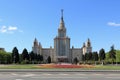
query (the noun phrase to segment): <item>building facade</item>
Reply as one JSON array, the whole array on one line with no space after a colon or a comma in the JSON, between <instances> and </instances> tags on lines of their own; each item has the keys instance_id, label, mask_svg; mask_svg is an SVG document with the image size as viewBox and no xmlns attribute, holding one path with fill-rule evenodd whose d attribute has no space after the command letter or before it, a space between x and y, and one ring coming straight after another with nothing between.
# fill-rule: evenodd
<instances>
[{"instance_id":1,"label":"building facade","mask_svg":"<svg viewBox=\"0 0 120 80\"><path fill-rule=\"evenodd\" d=\"M67 62L71 63L74 62L74 59L77 58L79 62L80 61L82 60L82 55L86 55L84 54L87 53L92 52L92 49L90 39L88 39L86 43L83 43L83 47L81 48L74 48L73 45L71 49L70 46L70 38L66 35L66 31L67 31L64 23L63 14L63 9L61 12L61 17L60 24L58 30L58 34L54 39L54 48L50 47L51 48L42 48L42 47L41 43L38 42L36 38L35 38L32 49L33 53L43 55L44 62L46 62L48 57L50 56L51 57L51 61L56 63L57 62Z\"/></svg>"}]
</instances>

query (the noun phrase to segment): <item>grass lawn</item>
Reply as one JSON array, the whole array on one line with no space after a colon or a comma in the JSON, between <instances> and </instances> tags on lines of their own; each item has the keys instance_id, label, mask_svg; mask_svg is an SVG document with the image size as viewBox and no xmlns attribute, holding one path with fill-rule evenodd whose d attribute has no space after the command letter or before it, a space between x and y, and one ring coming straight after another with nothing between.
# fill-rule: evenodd
<instances>
[{"instance_id":1,"label":"grass lawn","mask_svg":"<svg viewBox=\"0 0 120 80\"><path fill-rule=\"evenodd\" d=\"M38 69L35 67L33 67L37 65L35 64L27 64L23 65L17 64L13 64L9 65L0 65L0 69Z\"/></svg>"},{"instance_id":2,"label":"grass lawn","mask_svg":"<svg viewBox=\"0 0 120 80\"><path fill-rule=\"evenodd\" d=\"M76 69L81 70L120 70L120 65L116 66L117 65L107 65L101 66L103 65L97 65L92 68L86 67L88 68L84 67L86 68L52 68L46 67L48 68L44 67L46 68L42 67L37 67L40 65L38 64L27 64L23 65L17 64L14 64L10 65L0 65L0 69L69 69L67 70L71 69L72 70L73 69L78 70ZM83 64L82 66L84 66ZM88 64L87 66L89 66Z\"/></svg>"},{"instance_id":3,"label":"grass lawn","mask_svg":"<svg viewBox=\"0 0 120 80\"><path fill-rule=\"evenodd\" d=\"M97 65L97 67L96 65L94 69L97 70L120 70L120 65L116 66L117 65L107 65L103 66L101 65Z\"/></svg>"}]
</instances>

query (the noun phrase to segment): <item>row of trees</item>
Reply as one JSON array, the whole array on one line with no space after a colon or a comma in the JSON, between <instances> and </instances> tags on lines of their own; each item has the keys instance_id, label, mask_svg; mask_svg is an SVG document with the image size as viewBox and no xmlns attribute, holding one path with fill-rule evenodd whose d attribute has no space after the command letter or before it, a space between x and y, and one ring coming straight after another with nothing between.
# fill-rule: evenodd
<instances>
[{"instance_id":1,"label":"row of trees","mask_svg":"<svg viewBox=\"0 0 120 80\"><path fill-rule=\"evenodd\" d=\"M32 50L30 53L29 53L26 48L23 50L22 54L19 54L19 52L17 48L18 47L14 47L12 51L12 53L9 53L4 51L0 51L0 63L5 64L16 63L20 63L25 64L29 63L33 64L38 63L43 63L43 56L38 54L34 54ZM98 52L86 53L86 54L82 56L82 60L83 62L96 61L94 62L98 61L102 62L103 65L103 63L107 58L107 60L110 59L112 63L115 62L116 58L116 50L115 50L113 45L108 53L105 53L105 50L102 48L99 52L98 54ZM49 56L46 61L47 63L51 63L51 57ZM76 57L74 60L74 63L77 63L78 61Z\"/></svg>"},{"instance_id":2,"label":"row of trees","mask_svg":"<svg viewBox=\"0 0 120 80\"><path fill-rule=\"evenodd\" d=\"M99 55L98 52L95 52L91 53L93 52L87 53L84 55L83 54L82 60L85 61L93 61L91 60L96 61L100 60L100 61L104 60L106 56L105 55L105 51L106 50L102 49L99 51Z\"/></svg>"},{"instance_id":3,"label":"row of trees","mask_svg":"<svg viewBox=\"0 0 120 80\"><path fill-rule=\"evenodd\" d=\"M11 54L7 52L0 50L0 64L7 64L11 63Z\"/></svg>"},{"instance_id":4,"label":"row of trees","mask_svg":"<svg viewBox=\"0 0 120 80\"><path fill-rule=\"evenodd\" d=\"M7 52L2 50L0 50L0 64L5 64L18 63L26 64L31 63L35 63L33 64L38 63L42 63L43 61L43 57L44 56L35 54L32 52L28 53L27 49L25 48L22 53L23 54L19 54L19 52L17 48L18 47L14 47L12 51L12 53ZM50 61L49 60L49 62L50 62Z\"/></svg>"},{"instance_id":5,"label":"row of trees","mask_svg":"<svg viewBox=\"0 0 120 80\"><path fill-rule=\"evenodd\" d=\"M33 53L33 52L32 50L29 54L26 48L23 50L22 54L19 54L18 49L15 47L14 46L12 53L12 63L17 63L28 64L31 63L29 64L34 64L38 63L36 64L40 63L38 64L43 63L43 56L39 54ZM51 63L51 57L49 56L46 61L46 63Z\"/></svg>"},{"instance_id":6,"label":"row of trees","mask_svg":"<svg viewBox=\"0 0 120 80\"><path fill-rule=\"evenodd\" d=\"M43 59L43 56L38 54L34 54L32 50L29 54L26 48L23 50L22 54L19 54L18 49L15 47L14 46L11 56L12 54L11 59L12 57L12 63L20 63L24 64L31 63L42 63Z\"/></svg>"},{"instance_id":7,"label":"row of trees","mask_svg":"<svg viewBox=\"0 0 120 80\"><path fill-rule=\"evenodd\" d=\"M100 53L96 52L90 53L92 52L88 53L87 52L84 56L83 54L82 61L87 61L85 62L92 61L96 61L94 62L98 61L102 63L103 65L104 61L109 62L106 58L107 56L109 60L110 58L111 60L111 61L113 64L116 60L116 49L115 51L114 47L113 45L108 53L105 53L105 50L103 48L98 52Z\"/></svg>"}]
</instances>

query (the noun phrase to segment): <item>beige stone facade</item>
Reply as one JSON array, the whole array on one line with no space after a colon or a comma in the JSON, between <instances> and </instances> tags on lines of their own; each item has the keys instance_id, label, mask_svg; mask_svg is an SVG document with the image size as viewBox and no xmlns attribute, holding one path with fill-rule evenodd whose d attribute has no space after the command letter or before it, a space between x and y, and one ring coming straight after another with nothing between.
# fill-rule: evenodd
<instances>
[{"instance_id":1,"label":"beige stone facade","mask_svg":"<svg viewBox=\"0 0 120 80\"><path fill-rule=\"evenodd\" d=\"M49 56L51 57L51 61L56 63L57 62L64 62L73 63L75 58L77 58L79 62L80 61L82 60L82 55L86 55L84 54L87 53L92 52L92 49L90 39L88 39L86 43L84 43L82 48L73 48L75 47L70 48L70 39L66 34L67 31L64 23L63 16L63 11L61 11L62 13L60 23L58 30L58 34L54 39L54 47L52 48L53 47L47 48L42 48L42 45L39 43L38 42L36 38L35 38L32 49L33 53L43 55L44 62L46 62L46 61Z\"/></svg>"}]
</instances>

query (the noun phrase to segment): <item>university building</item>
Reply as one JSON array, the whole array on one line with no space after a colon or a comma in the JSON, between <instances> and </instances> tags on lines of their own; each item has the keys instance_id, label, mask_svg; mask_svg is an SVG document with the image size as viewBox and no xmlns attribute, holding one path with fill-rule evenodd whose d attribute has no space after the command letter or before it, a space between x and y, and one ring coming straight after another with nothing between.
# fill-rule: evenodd
<instances>
[{"instance_id":1,"label":"university building","mask_svg":"<svg viewBox=\"0 0 120 80\"><path fill-rule=\"evenodd\" d=\"M51 57L51 61L56 63L59 62L65 62L72 63L76 57L78 60L79 61L83 60L82 59L82 55L86 55L84 54L87 53L92 52L92 48L91 43L89 38L85 43L84 42L82 48L74 48L73 45L71 49L70 44L70 39L66 34L67 31L64 23L63 15L63 11L61 11L61 17L60 24L58 28L58 33L56 37L54 39L54 47L52 48L53 47L47 48L43 48L40 42L39 43L35 37L35 39L33 43L33 45L32 49L33 53L43 55L44 62L46 62L46 61L49 56Z\"/></svg>"}]
</instances>

